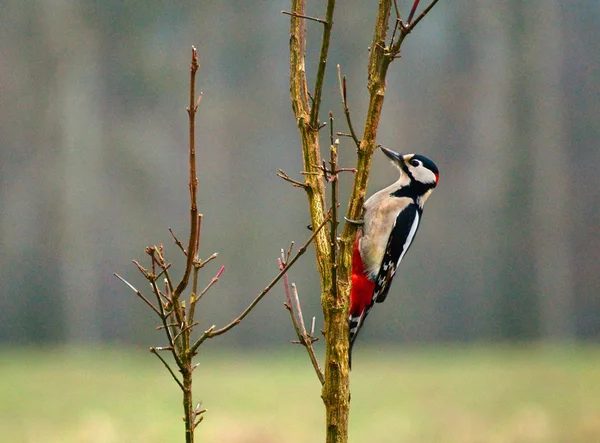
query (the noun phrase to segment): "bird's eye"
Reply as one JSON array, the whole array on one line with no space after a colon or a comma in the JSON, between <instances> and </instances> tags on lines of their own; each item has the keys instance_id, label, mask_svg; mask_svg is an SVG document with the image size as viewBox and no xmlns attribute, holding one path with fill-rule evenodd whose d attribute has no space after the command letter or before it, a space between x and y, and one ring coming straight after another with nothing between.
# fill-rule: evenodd
<instances>
[{"instance_id":1,"label":"bird's eye","mask_svg":"<svg viewBox=\"0 0 600 443\"><path fill-rule=\"evenodd\" d=\"M414 167L418 167L422 165L421 161L420 161L416 159L411 159L409 163Z\"/></svg>"}]
</instances>

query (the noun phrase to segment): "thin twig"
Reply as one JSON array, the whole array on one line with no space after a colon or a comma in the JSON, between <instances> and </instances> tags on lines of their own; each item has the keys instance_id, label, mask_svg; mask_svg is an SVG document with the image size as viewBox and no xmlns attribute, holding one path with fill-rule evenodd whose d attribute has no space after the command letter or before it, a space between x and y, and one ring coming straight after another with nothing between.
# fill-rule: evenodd
<instances>
[{"instance_id":1,"label":"thin twig","mask_svg":"<svg viewBox=\"0 0 600 443\"><path fill-rule=\"evenodd\" d=\"M409 25L410 26L412 19L415 13L417 8L420 1L421 0L414 0L413 5L409 14L407 21L407 25Z\"/></svg>"},{"instance_id":2,"label":"thin twig","mask_svg":"<svg viewBox=\"0 0 600 443\"><path fill-rule=\"evenodd\" d=\"M418 17L408 26L411 31L415 28L420 21L426 16L439 0L433 0L428 7L426 7Z\"/></svg>"},{"instance_id":3,"label":"thin twig","mask_svg":"<svg viewBox=\"0 0 600 443\"><path fill-rule=\"evenodd\" d=\"M180 337L179 336L190 331L196 326L200 323L197 322L192 323L187 325L183 328L181 330L174 338L174 340L176 340Z\"/></svg>"},{"instance_id":4,"label":"thin twig","mask_svg":"<svg viewBox=\"0 0 600 443\"><path fill-rule=\"evenodd\" d=\"M183 391L184 388L182 383L178 378L171 368L169 364L165 361L159 353L157 348L151 346L150 351L150 352L157 356L161 361L181 389ZM161 349L162 350L165 348Z\"/></svg>"},{"instance_id":5,"label":"thin twig","mask_svg":"<svg viewBox=\"0 0 600 443\"><path fill-rule=\"evenodd\" d=\"M296 312L298 316L300 331L303 338L304 338L308 335L305 326L302 312L298 294L297 289L295 283L291 283L293 297L294 307Z\"/></svg>"},{"instance_id":6,"label":"thin twig","mask_svg":"<svg viewBox=\"0 0 600 443\"><path fill-rule=\"evenodd\" d=\"M167 270L171 267L171 263L168 264L164 266L161 266L162 270L159 274L156 275L156 279L159 279L163 274L167 272Z\"/></svg>"},{"instance_id":7,"label":"thin twig","mask_svg":"<svg viewBox=\"0 0 600 443\"><path fill-rule=\"evenodd\" d=\"M165 329L167 327L171 327L176 326L176 324L170 323L165 326L166 325L160 325L156 327L156 330L161 330ZM167 350L171 348L169 347L163 347L165 348L156 349L161 350Z\"/></svg>"},{"instance_id":8,"label":"thin twig","mask_svg":"<svg viewBox=\"0 0 600 443\"><path fill-rule=\"evenodd\" d=\"M136 295L142 299L158 316L162 318L162 314L161 313L143 294L127 281L117 273L112 274L128 286L132 291L136 293Z\"/></svg>"},{"instance_id":9,"label":"thin twig","mask_svg":"<svg viewBox=\"0 0 600 443\"><path fill-rule=\"evenodd\" d=\"M400 34L396 42L391 41L389 51L386 51L386 55L392 60L399 57L400 49L403 42L407 35L411 33L418 24L431 10L439 0L433 0L421 13L414 21L411 22L412 16L408 17L406 26L401 20L397 20L397 24L400 29ZM419 1L415 0L411 13L414 14L414 10L416 10L416 5L418 5Z\"/></svg>"},{"instance_id":10,"label":"thin twig","mask_svg":"<svg viewBox=\"0 0 600 443\"><path fill-rule=\"evenodd\" d=\"M197 294L198 276L200 268L196 266L194 266L192 281L192 292L190 296L190 308L188 312L188 318L187 320L188 324L193 323L195 312L195 306L197 299Z\"/></svg>"},{"instance_id":11,"label":"thin twig","mask_svg":"<svg viewBox=\"0 0 600 443\"><path fill-rule=\"evenodd\" d=\"M222 266L216 275L212 279L209 283L201 292L196 298L194 302L193 301L194 306L202 297L214 284L218 282L219 279L225 268L225 266Z\"/></svg>"},{"instance_id":12,"label":"thin twig","mask_svg":"<svg viewBox=\"0 0 600 443\"><path fill-rule=\"evenodd\" d=\"M317 357L314 351L313 344L318 339L307 333L305 328L299 301L296 287L294 283L292 283L292 291L300 319L300 323L302 330L302 335L298 335L307 351L312 364L316 374L322 386L324 385L325 381L324 374L321 368Z\"/></svg>"},{"instance_id":13,"label":"thin twig","mask_svg":"<svg viewBox=\"0 0 600 443\"><path fill-rule=\"evenodd\" d=\"M395 36L399 27L404 27L401 16L400 11L397 4L397 0L393 0L394 8L396 15L396 19L394 27L390 41L390 47L393 46L394 42Z\"/></svg>"},{"instance_id":14,"label":"thin twig","mask_svg":"<svg viewBox=\"0 0 600 443\"><path fill-rule=\"evenodd\" d=\"M281 13L287 15L294 17L301 18L313 21L326 25L328 22L325 20L318 18L305 15L299 14L293 12L289 12L282 9Z\"/></svg>"},{"instance_id":15,"label":"thin twig","mask_svg":"<svg viewBox=\"0 0 600 443\"><path fill-rule=\"evenodd\" d=\"M137 266L139 270L147 279L151 279L152 277L152 276L151 272L147 270L136 260L132 260L133 263Z\"/></svg>"},{"instance_id":16,"label":"thin twig","mask_svg":"<svg viewBox=\"0 0 600 443\"><path fill-rule=\"evenodd\" d=\"M341 75L341 69L339 63L337 66L339 87L345 114L349 130L350 130L350 135L358 148L360 145L360 141L355 133L351 119L350 112L348 105L347 98L346 77Z\"/></svg>"},{"instance_id":17,"label":"thin twig","mask_svg":"<svg viewBox=\"0 0 600 443\"><path fill-rule=\"evenodd\" d=\"M194 265L199 269L201 269L202 268L211 261L218 257L218 253L214 252L210 257L209 256L206 260L197 262L198 263Z\"/></svg>"},{"instance_id":18,"label":"thin twig","mask_svg":"<svg viewBox=\"0 0 600 443\"><path fill-rule=\"evenodd\" d=\"M197 226L195 242L195 253L194 260L196 261L200 258L198 257L199 251L200 240L201 230L202 226L203 214L198 214L197 219Z\"/></svg>"},{"instance_id":19,"label":"thin twig","mask_svg":"<svg viewBox=\"0 0 600 443\"><path fill-rule=\"evenodd\" d=\"M284 266L288 262L291 255L292 250L295 242L293 241L292 241L286 255L285 254Z\"/></svg>"},{"instance_id":20,"label":"thin twig","mask_svg":"<svg viewBox=\"0 0 600 443\"><path fill-rule=\"evenodd\" d=\"M165 313L164 307L161 301L161 296L156 281L150 281L154 293L160 305L161 318L167 337L169 344L172 349L172 353L175 360L179 368L183 369L184 365L183 361L179 355L177 351L178 350L175 339L173 333L177 335L180 329L181 322L177 321L173 322L175 325L170 325L166 322L170 315L170 313ZM177 310L176 306L172 306L172 309ZM173 301L170 302L174 305ZM171 318L173 317L171 314Z\"/></svg>"},{"instance_id":21,"label":"thin twig","mask_svg":"<svg viewBox=\"0 0 600 443\"><path fill-rule=\"evenodd\" d=\"M168 269L165 269L164 271L165 279L167 286L169 290L169 295L172 295L173 291L174 291L172 281L169 274ZM171 299L172 301L172 296Z\"/></svg>"},{"instance_id":22,"label":"thin twig","mask_svg":"<svg viewBox=\"0 0 600 443\"><path fill-rule=\"evenodd\" d=\"M324 22L324 27L319 61L315 83L314 94L314 102L310 112L310 126L313 128L318 128L319 112L324 81L326 65L327 60L333 22L333 18L335 5L335 0L329 0L327 3L326 14L326 18Z\"/></svg>"},{"instance_id":23,"label":"thin twig","mask_svg":"<svg viewBox=\"0 0 600 443\"><path fill-rule=\"evenodd\" d=\"M334 179L331 183L331 193L332 209L330 237L331 257L332 268L331 269L333 285L332 286L332 297L336 300L338 296L337 281L337 250L338 246L337 242L338 228L338 175L338 163L337 144L333 136L333 129L332 127L330 138L331 142L330 147L330 167L334 174ZM333 128L333 116L330 112L330 119L331 125Z\"/></svg>"},{"instance_id":24,"label":"thin twig","mask_svg":"<svg viewBox=\"0 0 600 443\"><path fill-rule=\"evenodd\" d=\"M292 287L293 291L290 291L287 272L283 277L283 283L287 301L284 305L290 314L294 329L299 340L298 343L302 344L306 349L316 374L321 384L324 385L324 375L314 351L313 344L318 339L313 336L308 334L305 327L297 290L295 284L292 282ZM278 260L280 271L286 266L280 257ZM313 317L313 330L314 331L315 318Z\"/></svg>"},{"instance_id":25,"label":"thin twig","mask_svg":"<svg viewBox=\"0 0 600 443\"><path fill-rule=\"evenodd\" d=\"M397 19L400 20L401 20L401 16L399 6L398 8L397 0L393 0L394 9L396 14Z\"/></svg>"},{"instance_id":26,"label":"thin twig","mask_svg":"<svg viewBox=\"0 0 600 443\"><path fill-rule=\"evenodd\" d=\"M307 189L308 187L306 184L295 180L290 177L281 169L278 170L277 176L281 178L286 181L291 183L296 187Z\"/></svg>"},{"instance_id":27,"label":"thin twig","mask_svg":"<svg viewBox=\"0 0 600 443\"><path fill-rule=\"evenodd\" d=\"M179 247L183 254L187 256L187 253L182 243L176 236L170 226L168 229L170 233L174 240L175 244Z\"/></svg>"},{"instance_id":28,"label":"thin twig","mask_svg":"<svg viewBox=\"0 0 600 443\"><path fill-rule=\"evenodd\" d=\"M187 109L188 114L189 138L189 176L190 210L190 234L188 242L186 266L181 281L173 292L173 300L176 301L187 286L193 266L193 262L196 251L195 248L198 232L197 191L198 181L196 175L195 127L195 117L197 109L196 103L195 84L195 78L199 65L196 48L192 46L192 61L190 67L190 86L189 105ZM179 309L175 309L178 317L182 317ZM180 322L183 319L179 318Z\"/></svg>"},{"instance_id":29,"label":"thin twig","mask_svg":"<svg viewBox=\"0 0 600 443\"><path fill-rule=\"evenodd\" d=\"M305 253L310 244L319 232L326 224L329 220L331 216L331 211L318 228L314 230L312 234L305 244L301 247L285 267L265 288L262 292L258 294L254 300L249 305L241 314L227 325L214 331L214 326L201 335L191 348L190 350L192 355L206 339L221 335L228 331L240 323L272 288L293 265L297 261L299 257Z\"/></svg>"}]
</instances>

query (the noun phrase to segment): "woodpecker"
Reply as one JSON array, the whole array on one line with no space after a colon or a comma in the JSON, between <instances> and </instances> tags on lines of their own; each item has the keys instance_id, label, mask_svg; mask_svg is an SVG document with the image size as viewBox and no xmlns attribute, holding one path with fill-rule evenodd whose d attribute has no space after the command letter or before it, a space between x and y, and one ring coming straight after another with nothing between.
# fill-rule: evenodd
<instances>
[{"instance_id":1,"label":"woodpecker","mask_svg":"<svg viewBox=\"0 0 600 443\"><path fill-rule=\"evenodd\" d=\"M350 347L350 358L354 343L363 324L374 303L380 303L385 300L398 266L412 243L421 221L424 204L440 180L437 166L426 157L413 154L401 155L384 147L380 147L383 152L399 170L400 176L396 182L372 195L363 205L363 220L354 222L360 225L356 237L353 254L349 317Z\"/></svg>"}]
</instances>

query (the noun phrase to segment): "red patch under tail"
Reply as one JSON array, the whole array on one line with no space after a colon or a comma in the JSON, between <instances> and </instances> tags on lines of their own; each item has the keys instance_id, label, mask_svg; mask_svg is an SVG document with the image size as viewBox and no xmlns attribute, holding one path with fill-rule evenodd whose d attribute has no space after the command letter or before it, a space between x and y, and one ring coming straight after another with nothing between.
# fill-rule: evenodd
<instances>
[{"instance_id":1,"label":"red patch under tail","mask_svg":"<svg viewBox=\"0 0 600 443\"><path fill-rule=\"evenodd\" d=\"M375 283L369 279L365 273L364 264L359 249L359 241L362 233L359 231L356 237L354 248L352 266L352 284L350 296L350 316L359 316L368 305L372 304L372 299Z\"/></svg>"}]
</instances>

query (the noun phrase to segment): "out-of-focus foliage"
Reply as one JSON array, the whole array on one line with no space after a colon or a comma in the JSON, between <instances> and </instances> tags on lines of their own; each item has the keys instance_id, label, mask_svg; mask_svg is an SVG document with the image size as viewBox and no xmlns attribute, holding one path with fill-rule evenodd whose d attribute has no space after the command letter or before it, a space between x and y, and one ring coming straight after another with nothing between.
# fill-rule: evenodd
<instances>
[{"instance_id":1,"label":"out-of-focus foliage","mask_svg":"<svg viewBox=\"0 0 600 443\"><path fill-rule=\"evenodd\" d=\"M182 237L187 236L186 103L190 46L196 44L200 55L199 89L204 91L198 121L200 211L205 214L201 244L205 257L217 250L220 258L202 274L207 282L222 263L227 271L201 304L203 325L220 324L234 317L277 271L278 250L308 237L306 203L303 193L276 179L278 167L298 178L302 161L288 95L288 18L280 14L286 2L128 2L89 1L5 2L0 6L0 264L3 278L0 294L0 341L18 342L107 340L156 341L144 333L154 325L150 313L111 273L117 270L144 290L144 281L129 260L143 257L144 245L163 242L177 265L179 255L166 229L169 225ZM406 257L384 309L372 312L364 336L410 341L597 337L600 332L599 201L600 79L597 52L600 24L600 6L596 0L507 2L441 2L405 44L402 58L394 63L390 72L379 142L401 152L421 152L435 160L441 171L441 183L427 205L425 218L411 253ZM323 110L336 114L336 130L345 131L335 69L337 63L348 77L350 103L357 131L365 111L367 53L375 7L372 1L338 5ZM293 334L277 290L224 342L250 344L287 341ZM319 314L318 281L310 255L291 272L301 292L306 317ZM396 179L396 173L377 152L369 189L374 190ZM308 27L309 55L315 55L321 28L311 21ZM354 146L342 138L341 165L353 166ZM314 4L310 13L321 16L321 5Z\"/></svg>"}]
</instances>

